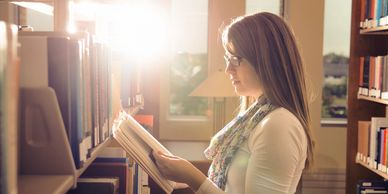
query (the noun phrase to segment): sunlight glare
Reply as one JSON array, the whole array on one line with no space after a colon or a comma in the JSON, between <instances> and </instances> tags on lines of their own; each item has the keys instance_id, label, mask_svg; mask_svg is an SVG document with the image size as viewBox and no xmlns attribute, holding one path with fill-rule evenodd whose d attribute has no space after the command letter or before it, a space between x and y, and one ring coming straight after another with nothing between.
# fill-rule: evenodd
<instances>
[{"instance_id":1,"label":"sunlight glare","mask_svg":"<svg viewBox=\"0 0 388 194\"><path fill-rule=\"evenodd\" d=\"M114 16L116 18L112 21L111 38L112 48L120 52L123 52L130 56L133 56L139 58L154 58L163 55L166 49L166 25L166 17L161 10L149 5L144 5L140 6L116 7L115 9L111 9L110 17Z\"/></svg>"}]
</instances>

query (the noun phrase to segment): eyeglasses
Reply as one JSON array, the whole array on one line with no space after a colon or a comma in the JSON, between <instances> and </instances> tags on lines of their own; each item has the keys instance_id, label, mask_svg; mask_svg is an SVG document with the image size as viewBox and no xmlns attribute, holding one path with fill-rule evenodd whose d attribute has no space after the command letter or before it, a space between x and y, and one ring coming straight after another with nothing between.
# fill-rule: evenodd
<instances>
[{"instance_id":1,"label":"eyeglasses","mask_svg":"<svg viewBox=\"0 0 388 194\"><path fill-rule=\"evenodd\" d=\"M236 67L240 66L241 60L242 62L242 57L230 55L224 55L225 62L227 66L230 65L234 66L232 67Z\"/></svg>"}]
</instances>

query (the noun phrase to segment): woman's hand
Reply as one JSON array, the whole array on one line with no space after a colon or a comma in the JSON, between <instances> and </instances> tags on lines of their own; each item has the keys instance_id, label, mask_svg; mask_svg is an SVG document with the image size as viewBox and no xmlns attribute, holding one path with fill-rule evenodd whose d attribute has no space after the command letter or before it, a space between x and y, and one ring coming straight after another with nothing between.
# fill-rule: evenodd
<instances>
[{"instance_id":1,"label":"woman's hand","mask_svg":"<svg viewBox=\"0 0 388 194\"><path fill-rule=\"evenodd\" d=\"M164 154L159 151L157 152L153 151L153 155L158 168L162 174L168 179L176 182L185 183L189 185L196 192L200 186L207 177L199 170L186 160L178 157Z\"/></svg>"}]
</instances>

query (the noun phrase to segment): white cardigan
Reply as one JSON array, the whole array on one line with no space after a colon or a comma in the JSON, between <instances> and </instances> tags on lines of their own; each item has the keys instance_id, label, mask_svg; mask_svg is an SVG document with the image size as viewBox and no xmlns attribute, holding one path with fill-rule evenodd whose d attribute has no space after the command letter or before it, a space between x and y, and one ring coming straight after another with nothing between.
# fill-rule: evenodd
<instances>
[{"instance_id":1,"label":"white cardigan","mask_svg":"<svg viewBox=\"0 0 388 194\"><path fill-rule=\"evenodd\" d=\"M290 112L283 108L277 108L266 116L251 133L248 139L237 152L228 170L227 180L225 192L218 188L214 183L207 179L203 182L196 193L201 194L290 194L295 192L305 164L307 149L307 138L302 126L298 119Z\"/></svg>"}]
</instances>

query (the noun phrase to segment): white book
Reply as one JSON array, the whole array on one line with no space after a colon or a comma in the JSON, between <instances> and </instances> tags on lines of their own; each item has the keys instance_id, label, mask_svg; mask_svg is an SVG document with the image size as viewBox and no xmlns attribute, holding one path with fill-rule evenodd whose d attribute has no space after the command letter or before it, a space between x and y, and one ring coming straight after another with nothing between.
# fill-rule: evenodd
<instances>
[{"instance_id":1,"label":"white book","mask_svg":"<svg viewBox=\"0 0 388 194\"><path fill-rule=\"evenodd\" d=\"M172 154L161 144L143 127L131 116L125 113L123 113L120 118L114 123L113 130L113 136L117 141L127 152L142 168L148 175L152 177L155 182L167 193L172 193L175 182L168 180L162 176L157 167L150 156L152 154L152 150L156 151L160 151L166 154Z\"/></svg>"},{"instance_id":2,"label":"white book","mask_svg":"<svg viewBox=\"0 0 388 194\"><path fill-rule=\"evenodd\" d=\"M49 85L48 65L47 44L47 37L43 36L19 36L19 41L21 45L19 52L21 57L21 65L20 72L21 70L20 83L21 87L48 87Z\"/></svg>"},{"instance_id":3,"label":"white book","mask_svg":"<svg viewBox=\"0 0 388 194\"><path fill-rule=\"evenodd\" d=\"M361 194L366 194L379 193L383 193L381 194L387 193L387 191L381 190L365 189L367 190L363 190L362 189Z\"/></svg>"}]
</instances>

